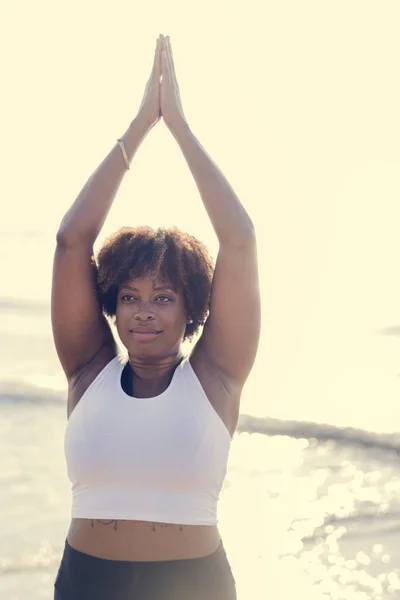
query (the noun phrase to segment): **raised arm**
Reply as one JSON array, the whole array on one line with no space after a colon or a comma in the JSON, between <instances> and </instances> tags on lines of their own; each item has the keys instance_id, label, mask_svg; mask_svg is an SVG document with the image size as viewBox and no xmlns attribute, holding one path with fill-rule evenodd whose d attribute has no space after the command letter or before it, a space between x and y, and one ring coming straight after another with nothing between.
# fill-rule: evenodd
<instances>
[{"instance_id":1,"label":"raised arm","mask_svg":"<svg viewBox=\"0 0 400 600\"><path fill-rule=\"evenodd\" d=\"M210 308L210 313L195 351L199 351L219 369L225 381L239 387L243 386L251 370L255 359L259 341L261 321L260 295L257 256L256 239L253 223L227 180L206 152L192 132L183 114L176 77L169 38L167 38L162 54L162 66L161 107L163 118L180 147L197 185L201 197L219 241L219 248L212 285Z\"/></svg>"},{"instance_id":2,"label":"raised arm","mask_svg":"<svg viewBox=\"0 0 400 600\"><path fill-rule=\"evenodd\" d=\"M62 220L57 235L57 242L54 260L52 290L52 322L55 345L60 361L68 379L74 376L100 352L105 352L110 359L115 355L116 351L113 335L97 301L93 257L93 245L102 227L125 174L139 146L149 131L160 120L160 46L158 41L151 75L138 114L121 138L122 144L116 143L109 153L90 177L75 201Z\"/></svg>"}]
</instances>

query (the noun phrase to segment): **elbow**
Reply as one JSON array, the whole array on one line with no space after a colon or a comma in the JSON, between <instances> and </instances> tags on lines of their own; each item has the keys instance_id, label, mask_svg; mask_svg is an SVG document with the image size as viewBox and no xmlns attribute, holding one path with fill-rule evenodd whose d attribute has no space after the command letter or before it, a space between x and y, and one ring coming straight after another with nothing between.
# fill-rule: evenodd
<instances>
[{"instance_id":1,"label":"elbow","mask_svg":"<svg viewBox=\"0 0 400 600\"><path fill-rule=\"evenodd\" d=\"M73 218L67 213L62 219L57 232L56 237L57 246L64 247L87 246L92 245L95 243L98 233L94 227L89 227L84 223L84 219Z\"/></svg>"},{"instance_id":2,"label":"elbow","mask_svg":"<svg viewBox=\"0 0 400 600\"><path fill-rule=\"evenodd\" d=\"M68 225L68 212L62 219L57 232L56 237L56 241L58 246L65 247L70 245L71 241L76 235L76 231L74 232L72 227Z\"/></svg>"},{"instance_id":3,"label":"elbow","mask_svg":"<svg viewBox=\"0 0 400 600\"><path fill-rule=\"evenodd\" d=\"M56 243L58 248L65 248L63 249L73 248L79 246L93 246L95 239L90 236L81 235L80 232L74 231L73 232L61 226L57 232L56 237Z\"/></svg>"},{"instance_id":4,"label":"elbow","mask_svg":"<svg viewBox=\"0 0 400 600\"><path fill-rule=\"evenodd\" d=\"M219 241L225 245L237 248L247 248L256 244L256 233L255 228L253 223L249 220L244 226L237 229L233 231L227 231L220 237Z\"/></svg>"},{"instance_id":5,"label":"elbow","mask_svg":"<svg viewBox=\"0 0 400 600\"><path fill-rule=\"evenodd\" d=\"M57 246L66 246L68 243L68 236L67 236L65 231L61 228L58 229L56 236L56 240Z\"/></svg>"},{"instance_id":6,"label":"elbow","mask_svg":"<svg viewBox=\"0 0 400 600\"><path fill-rule=\"evenodd\" d=\"M253 221L252 221L249 216L247 226L247 230L248 237L256 238L256 234L255 227Z\"/></svg>"},{"instance_id":7,"label":"elbow","mask_svg":"<svg viewBox=\"0 0 400 600\"><path fill-rule=\"evenodd\" d=\"M251 223L242 236L239 236L238 245L243 248L247 248L252 247L256 245L256 233L254 225Z\"/></svg>"},{"instance_id":8,"label":"elbow","mask_svg":"<svg viewBox=\"0 0 400 600\"><path fill-rule=\"evenodd\" d=\"M56 235L56 242L58 247L69 247L74 244L74 238L76 238L76 234L74 235L66 229L61 225L60 226Z\"/></svg>"}]
</instances>

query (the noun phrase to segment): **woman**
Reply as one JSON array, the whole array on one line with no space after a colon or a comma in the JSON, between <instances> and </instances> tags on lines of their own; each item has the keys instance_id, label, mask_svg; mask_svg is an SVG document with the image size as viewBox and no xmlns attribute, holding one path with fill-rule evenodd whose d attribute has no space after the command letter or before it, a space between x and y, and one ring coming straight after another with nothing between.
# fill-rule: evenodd
<instances>
[{"instance_id":1,"label":"woman","mask_svg":"<svg viewBox=\"0 0 400 600\"><path fill-rule=\"evenodd\" d=\"M65 440L66 459L73 492L72 519L55 585L55 600L195 600L236 598L234 581L218 530L216 515L217 501L225 476L230 443L237 424L241 391L255 360L260 328L260 306L255 235L252 223L231 187L191 132L182 109L169 38L158 37L153 68L138 115L83 188L59 227L54 263L52 298L52 321L56 349L68 381L68 422ZM177 141L193 175L219 241L219 251L214 269L204 244L177 229L124 228L109 238L94 262L93 245L101 229L123 177L142 141L161 116ZM127 350L127 359L121 360L106 315L114 317L119 338ZM192 337L204 324L202 334L188 357L183 355L182 342Z\"/></svg>"}]
</instances>

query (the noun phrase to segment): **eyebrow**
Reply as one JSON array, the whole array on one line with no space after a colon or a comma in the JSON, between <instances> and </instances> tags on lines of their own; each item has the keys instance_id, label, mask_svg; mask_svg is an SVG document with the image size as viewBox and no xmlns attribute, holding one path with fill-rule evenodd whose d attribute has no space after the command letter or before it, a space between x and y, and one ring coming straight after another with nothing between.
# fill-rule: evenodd
<instances>
[{"instance_id":1,"label":"eyebrow","mask_svg":"<svg viewBox=\"0 0 400 600\"><path fill-rule=\"evenodd\" d=\"M165 290L176 292L176 290L168 286L164 285L159 285L161 286L153 286L154 291ZM141 291L137 288L129 285L124 285L120 287L122 288L120 289L127 289L133 291L139 292Z\"/></svg>"}]
</instances>

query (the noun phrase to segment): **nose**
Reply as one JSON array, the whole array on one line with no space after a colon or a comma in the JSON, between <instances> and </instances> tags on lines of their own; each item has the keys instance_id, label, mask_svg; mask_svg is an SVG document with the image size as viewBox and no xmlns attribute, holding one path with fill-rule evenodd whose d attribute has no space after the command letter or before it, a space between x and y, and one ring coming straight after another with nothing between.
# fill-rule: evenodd
<instances>
[{"instance_id":1,"label":"nose","mask_svg":"<svg viewBox=\"0 0 400 600\"><path fill-rule=\"evenodd\" d=\"M155 317L147 312L141 311L135 315L135 320L146 321L153 320L154 318Z\"/></svg>"},{"instance_id":2,"label":"nose","mask_svg":"<svg viewBox=\"0 0 400 600\"><path fill-rule=\"evenodd\" d=\"M141 320L146 321L154 319L155 315L154 316L154 311L150 310L150 308L147 303L141 302L143 303L140 303L135 314L135 319L137 320Z\"/></svg>"}]
</instances>

